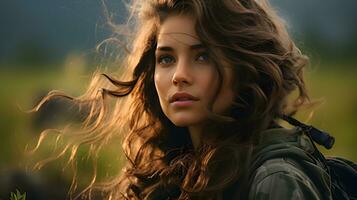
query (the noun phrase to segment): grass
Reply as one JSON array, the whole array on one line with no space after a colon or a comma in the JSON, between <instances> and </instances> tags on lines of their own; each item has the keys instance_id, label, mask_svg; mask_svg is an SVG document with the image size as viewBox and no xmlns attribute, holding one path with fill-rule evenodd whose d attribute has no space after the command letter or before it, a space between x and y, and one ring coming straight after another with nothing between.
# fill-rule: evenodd
<instances>
[{"instance_id":1,"label":"grass","mask_svg":"<svg viewBox=\"0 0 357 200\"><path fill-rule=\"evenodd\" d=\"M19 190L16 190L16 193L12 192L11 192L10 196L10 200L26 200L26 192L22 194L21 194Z\"/></svg>"},{"instance_id":2,"label":"grass","mask_svg":"<svg viewBox=\"0 0 357 200\"><path fill-rule=\"evenodd\" d=\"M329 132L336 137L336 143L333 150L329 151L330 152L325 151L325 154L342 156L352 160L357 161L356 152L357 154L357 145L356 147L357 138L356 134L357 128L357 89L356 91L357 80L355 77L357 74L357 70L354 68L345 68L342 66L335 66L334 68L330 67L321 68L320 70L310 73L307 77L307 81L313 98L318 99L323 98L323 103L315 109L315 114L311 121L313 125Z\"/></svg>"}]
</instances>

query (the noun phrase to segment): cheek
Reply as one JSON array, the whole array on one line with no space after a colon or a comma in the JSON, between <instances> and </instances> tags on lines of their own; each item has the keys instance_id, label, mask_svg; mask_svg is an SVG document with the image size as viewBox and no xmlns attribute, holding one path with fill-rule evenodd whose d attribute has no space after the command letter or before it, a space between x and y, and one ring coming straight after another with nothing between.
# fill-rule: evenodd
<instances>
[{"instance_id":1,"label":"cheek","mask_svg":"<svg viewBox=\"0 0 357 200\"><path fill-rule=\"evenodd\" d=\"M160 74L155 73L154 76L154 82L156 90L157 93L160 99L161 99L162 94L161 96L162 87L161 89L162 82L161 82L162 80L160 78Z\"/></svg>"},{"instance_id":2,"label":"cheek","mask_svg":"<svg viewBox=\"0 0 357 200\"><path fill-rule=\"evenodd\" d=\"M213 111L217 113L222 114L227 113L233 102L234 98L233 83L232 73L234 73L230 70L225 70L225 77L222 84L222 87L218 95L214 104Z\"/></svg>"},{"instance_id":3,"label":"cheek","mask_svg":"<svg viewBox=\"0 0 357 200\"><path fill-rule=\"evenodd\" d=\"M212 68L212 69L200 72L198 78L199 76L199 80L197 81L203 97L205 97L204 99L208 101L208 103L213 103L214 99L215 93L218 89L219 83L219 77L217 73L213 67Z\"/></svg>"},{"instance_id":4,"label":"cheek","mask_svg":"<svg viewBox=\"0 0 357 200\"><path fill-rule=\"evenodd\" d=\"M163 74L159 71L156 71L154 75L154 82L156 90L157 93L160 101L161 107L165 101L164 101L167 95L167 93L169 89L169 83L167 81L167 76L161 75Z\"/></svg>"},{"instance_id":5,"label":"cheek","mask_svg":"<svg viewBox=\"0 0 357 200\"><path fill-rule=\"evenodd\" d=\"M216 94L219 89L220 83L219 84L220 81L218 73L214 70L209 76L206 76L205 84L206 88L205 87L206 94L205 92L208 101L208 105L212 105L212 111L219 113L223 113L220 111L222 110L222 106L226 104L225 102L230 100L229 99L229 94L226 90L227 84L223 81L221 86L222 88L216 96Z\"/></svg>"},{"instance_id":6,"label":"cheek","mask_svg":"<svg viewBox=\"0 0 357 200\"><path fill-rule=\"evenodd\" d=\"M218 96L214 104L213 111L213 112L221 114L228 113L230 107L231 107L233 100L234 95L233 91L227 88L222 90L221 91Z\"/></svg>"}]
</instances>

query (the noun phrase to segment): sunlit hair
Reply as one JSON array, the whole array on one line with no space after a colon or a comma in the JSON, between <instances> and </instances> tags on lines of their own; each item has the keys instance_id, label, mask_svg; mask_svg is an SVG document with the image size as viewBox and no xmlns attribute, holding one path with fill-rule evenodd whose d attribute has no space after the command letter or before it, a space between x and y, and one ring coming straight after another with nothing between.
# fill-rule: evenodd
<instances>
[{"instance_id":1,"label":"sunlit hair","mask_svg":"<svg viewBox=\"0 0 357 200\"><path fill-rule=\"evenodd\" d=\"M78 98L73 98L58 92L52 92L38 105L37 109L46 101L55 97L66 97L82 105L87 105L90 109L82 130L77 134L73 134L73 141L63 150L71 152L70 162L74 162L78 147L88 143L94 153L105 147L108 141L119 134L124 137L122 145L127 162L120 175L105 183L95 184L95 178L85 192L98 188L106 193L106 199L167 199L165 197L187 199L221 199L224 192L235 186L237 182L243 187L246 172L254 147L259 141L261 131L270 127L281 114L293 115L301 105L309 104L309 100L303 78L303 69L307 62L306 56L302 55L289 36L284 23L265 0L142 0L132 2L132 10L127 27L112 25L119 34L131 32L137 33L134 37L128 36L129 42L128 54L120 65L120 76L96 73L86 93ZM215 64L222 84L222 65L233 66L235 101L229 114L225 116L211 112L210 119L213 123L203 131L209 132L198 149L194 150L187 128L175 126L164 114L161 109L154 83L155 55L157 36L160 26L166 18L173 15L191 15L196 21L195 29L199 38L208 49L209 55ZM297 98L288 100L288 96L294 89L298 91ZM106 97L114 97L116 105L109 105ZM111 37L110 41L119 41Z\"/></svg>"}]
</instances>

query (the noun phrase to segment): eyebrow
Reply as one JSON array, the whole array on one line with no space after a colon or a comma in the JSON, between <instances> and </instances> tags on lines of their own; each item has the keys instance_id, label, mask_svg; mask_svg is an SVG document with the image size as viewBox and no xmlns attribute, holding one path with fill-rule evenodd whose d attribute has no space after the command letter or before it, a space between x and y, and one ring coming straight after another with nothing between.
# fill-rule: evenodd
<instances>
[{"instance_id":1,"label":"eyebrow","mask_svg":"<svg viewBox=\"0 0 357 200\"><path fill-rule=\"evenodd\" d=\"M200 44L191 45L190 48L191 50L206 49L206 45L205 47L204 45L200 43ZM172 47L168 46L161 46L157 47L157 50L162 51L174 51L174 49Z\"/></svg>"}]
</instances>

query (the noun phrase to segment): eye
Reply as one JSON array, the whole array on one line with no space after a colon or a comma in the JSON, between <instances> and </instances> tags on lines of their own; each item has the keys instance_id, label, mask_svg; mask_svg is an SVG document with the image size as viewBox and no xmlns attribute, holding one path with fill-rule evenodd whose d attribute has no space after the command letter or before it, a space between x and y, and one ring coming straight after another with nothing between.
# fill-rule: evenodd
<instances>
[{"instance_id":1,"label":"eye","mask_svg":"<svg viewBox=\"0 0 357 200\"><path fill-rule=\"evenodd\" d=\"M209 60L209 56L207 52L202 52L198 54L196 58L197 61L202 62L208 62Z\"/></svg>"},{"instance_id":2,"label":"eye","mask_svg":"<svg viewBox=\"0 0 357 200\"><path fill-rule=\"evenodd\" d=\"M174 62L175 62L175 60L173 56L167 55L162 55L157 58L157 62L158 64L162 64L165 65L170 64Z\"/></svg>"}]
</instances>

